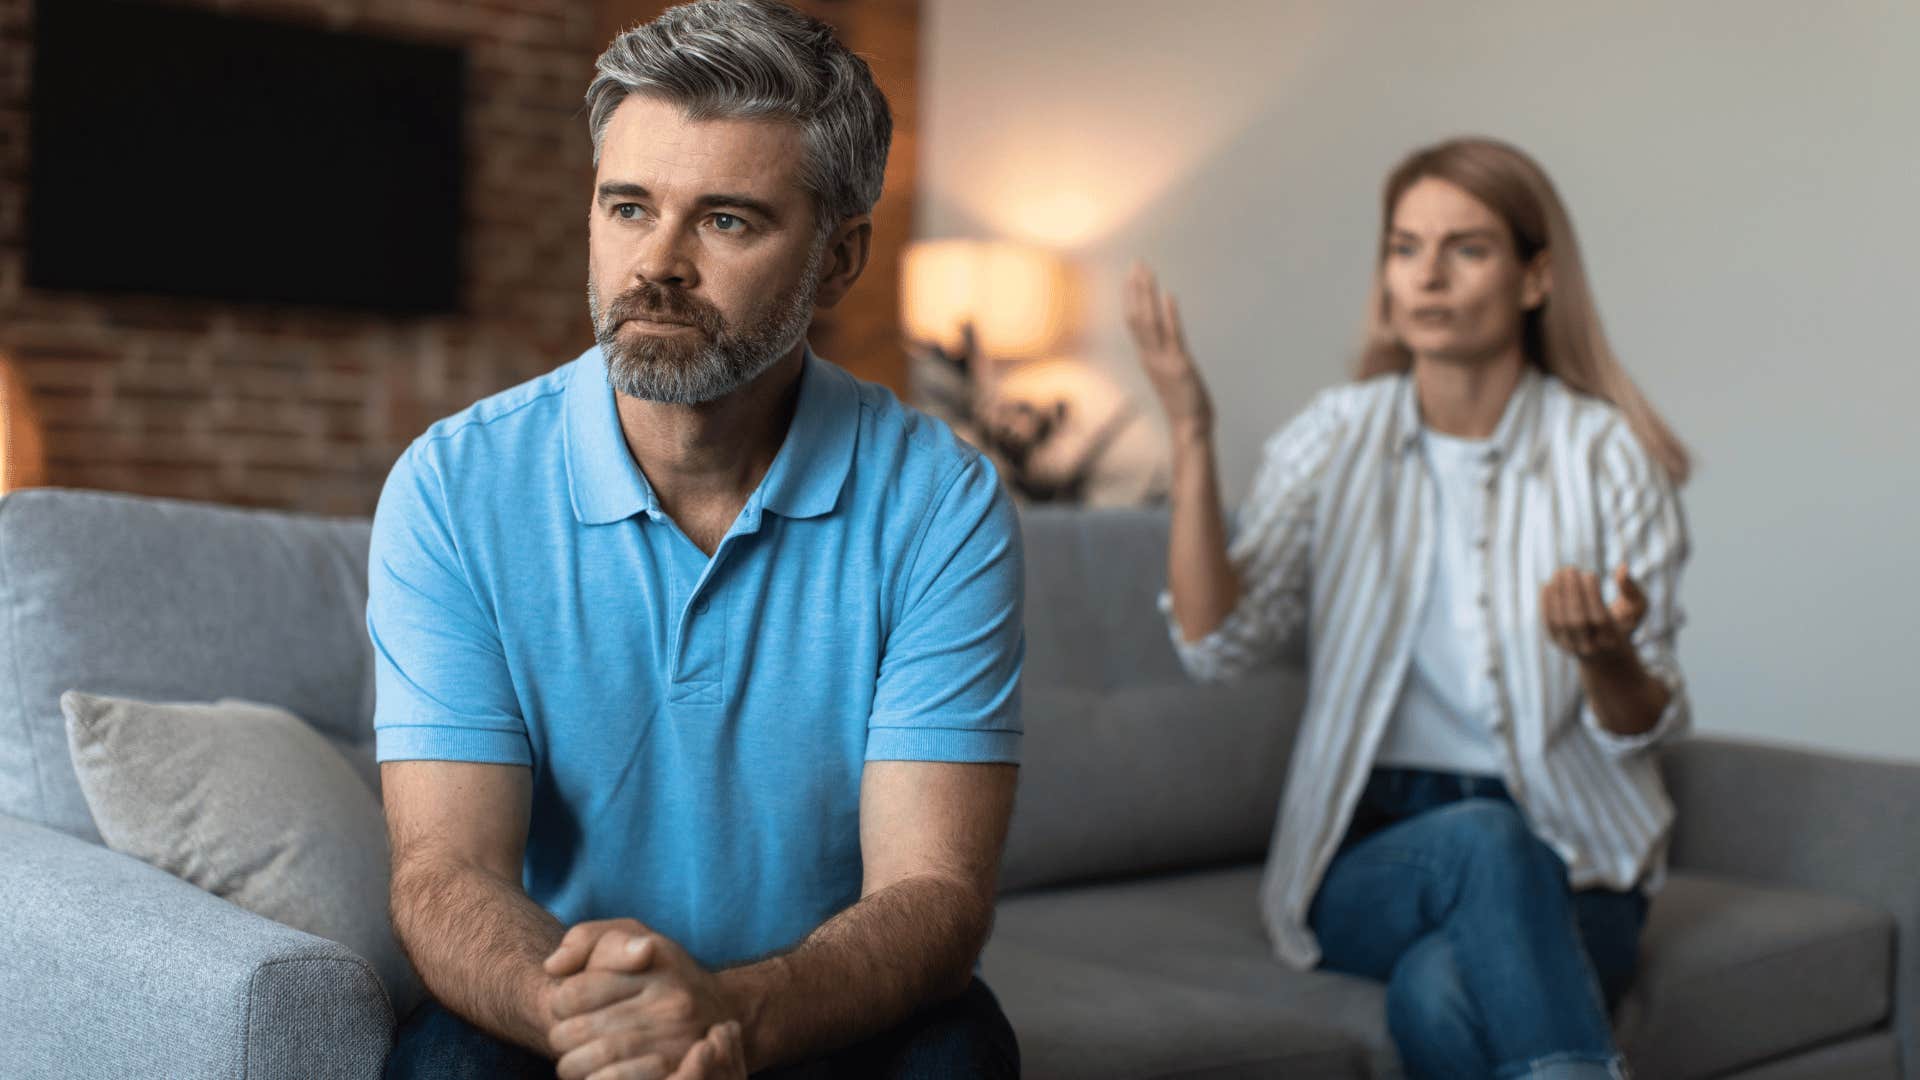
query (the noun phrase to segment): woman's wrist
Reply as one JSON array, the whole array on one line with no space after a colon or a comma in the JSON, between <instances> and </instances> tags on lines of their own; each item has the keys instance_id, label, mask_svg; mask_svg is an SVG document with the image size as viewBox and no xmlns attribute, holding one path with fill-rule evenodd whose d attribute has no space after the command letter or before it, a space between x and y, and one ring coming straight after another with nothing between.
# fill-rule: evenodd
<instances>
[{"instance_id":1,"label":"woman's wrist","mask_svg":"<svg viewBox=\"0 0 1920 1080\"><path fill-rule=\"evenodd\" d=\"M1655 727L1671 699L1669 687L1648 669L1634 650L1630 647L1582 658L1580 662L1582 679L1590 705L1603 728L1623 736L1640 736Z\"/></svg>"},{"instance_id":2,"label":"woman's wrist","mask_svg":"<svg viewBox=\"0 0 1920 1080\"><path fill-rule=\"evenodd\" d=\"M1212 447L1213 424L1211 415L1172 417L1169 422L1169 432L1173 450L1177 457L1197 453L1211 453Z\"/></svg>"},{"instance_id":3,"label":"woman's wrist","mask_svg":"<svg viewBox=\"0 0 1920 1080\"><path fill-rule=\"evenodd\" d=\"M1596 651L1579 659L1580 666L1589 677L1601 679L1619 686L1637 686L1649 678L1636 650L1630 644L1617 649L1605 651Z\"/></svg>"}]
</instances>

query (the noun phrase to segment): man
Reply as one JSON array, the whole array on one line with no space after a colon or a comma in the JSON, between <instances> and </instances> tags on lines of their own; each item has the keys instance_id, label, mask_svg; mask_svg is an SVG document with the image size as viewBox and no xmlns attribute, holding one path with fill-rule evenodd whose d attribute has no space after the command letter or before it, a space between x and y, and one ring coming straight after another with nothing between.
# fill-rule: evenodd
<instances>
[{"instance_id":1,"label":"man","mask_svg":"<svg viewBox=\"0 0 1920 1080\"><path fill-rule=\"evenodd\" d=\"M394 858L392 910L396 931L435 1000L401 1025L390 1076L721 1077L786 1065L825 1075L1017 1075L1018 1049L993 996L971 973L990 926L997 863L1011 809L1020 739L1021 557L1015 519L989 465L942 427L809 353L803 339L814 307L838 303L864 269L892 125L869 71L817 21L768 1L699 0L625 33L603 55L587 97L597 170L590 208L589 307L599 345L568 365L433 425L394 466L374 521L368 621L377 656L376 726Z\"/></svg>"}]
</instances>

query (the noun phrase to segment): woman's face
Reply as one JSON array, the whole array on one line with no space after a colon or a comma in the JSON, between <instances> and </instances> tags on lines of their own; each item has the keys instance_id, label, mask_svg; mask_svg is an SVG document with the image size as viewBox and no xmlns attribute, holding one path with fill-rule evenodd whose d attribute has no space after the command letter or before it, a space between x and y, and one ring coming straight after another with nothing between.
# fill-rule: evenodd
<instances>
[{"instance_id":1,"label":"woman's face","mask_svg":"<svg viewBox=\"0 0 1920 1080\"><path fill-rule=\"evenodd\" d=\"M1509 228L1493 210L1453 183L1429 177L1417 181L1402 194L1392 213L1383 264L1388 324L1396 336L1416 357L1457 363L1490 360L1518 345L1524 313L1542 303L1546 288L1544 251L1528 266L1520 263Z\"/></svg>"}]
</instances>

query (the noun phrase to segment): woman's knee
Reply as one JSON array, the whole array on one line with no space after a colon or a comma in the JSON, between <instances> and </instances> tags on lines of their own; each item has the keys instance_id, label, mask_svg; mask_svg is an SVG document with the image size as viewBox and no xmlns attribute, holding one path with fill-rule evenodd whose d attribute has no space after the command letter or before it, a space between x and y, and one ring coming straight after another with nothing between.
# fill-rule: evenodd
<instances>
[{"instance_id":1,"label":"woman's knee","mask_svg":"<svg viewBox=\"0 0 1920 1080\"><path fill-rule=\"evenodd\" d=\"M1387 987L1387 1022L1407 1074L1412 1077L1445 1077L1485 1075L1489 1067L1478 1008L1465 989L1452 948L1443 936L1434 934L1416 944L1396 966Z\"/></svg>"},{"instance_id":2,"label":"woman's knee","mask_svg":"<svg viewBox=\"0 0 1920 1080\"><path fill-rule=\"evenodd\" d=\"M1560 885L1565 881L1565 865L1551 847L1536 835L1518 808L1508 802L1492 799L1469 799L1434 812L1447 816L1448 839L1468 871L1497 876L1549 879Z\"/></svg>"}]
</instances>

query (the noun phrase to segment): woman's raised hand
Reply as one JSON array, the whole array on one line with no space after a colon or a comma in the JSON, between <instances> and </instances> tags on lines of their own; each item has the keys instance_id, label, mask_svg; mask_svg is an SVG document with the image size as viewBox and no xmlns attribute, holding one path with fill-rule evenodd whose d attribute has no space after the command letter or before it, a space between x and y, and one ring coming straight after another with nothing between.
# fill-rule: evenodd
<instances>
[{"instance_id":1,"label":"woman's raised hand","mask_svg":"<svg viewBox=\"0 0 1920 1080\"><path fill-rule=\"evenodd\" d=\"M1186 428L1203 436L1211 431L1212 411L1210 399L1187 346L1177 303L1172 295L1161 290L1153 274L1143 262L1135 261L1124 288L1127 326L1140 354L1140 361L1174 429Z\"/></svg>"}]
</instances>

